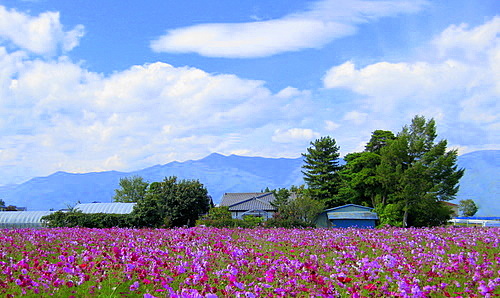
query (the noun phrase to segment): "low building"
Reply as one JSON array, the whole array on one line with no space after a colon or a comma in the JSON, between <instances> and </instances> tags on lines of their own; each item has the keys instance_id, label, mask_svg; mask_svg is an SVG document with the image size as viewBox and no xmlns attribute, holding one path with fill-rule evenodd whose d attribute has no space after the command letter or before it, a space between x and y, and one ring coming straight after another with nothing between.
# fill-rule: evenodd
<instances>
[{"instance_id":1,"label":"low building","mask_svg":"<svg viewBox=\"0 0 500 298\"><path fill-rule=\"evenodd\" d=\"M352 204L346 205L328 209L319 214L316 223L318 227L331 228L346 228L350 227L365 228L374 228L376 225L379 218L376 213L372 212L373 208Z\"/></svg>"},{"instance_id":2,"label":"low building","mask_svg":"<svg viewBox=\"0 0 500 298\"><path fill-rule=\"evenodd\" d=\"M42 216L53 214L56 211L6 211L4 212L0 212L0 228L40 228L43 226L41 220ZM118 214L128 214L132 212L135 205L135 203L90 203L86 204L79 204L72 208L76 211L80 211L83 213L95 213ZM61 210L59 211L66 212L70 210Z\"/></svg>"},{"instance_id":3,"label":"low building","mask_svg":"<svg viewBox=\"0 0 500 298\"><path fill-rule=\"evenodd\" d=\"M218 206L228 206L231 213L233 219L242 219L243 217L248 215L262 217L265 219L270 219L277 210L271 203L275 200L275 196L271 191L266 193L225 193L222 198L221 202Z\"/></svg>"},{"instance_id":4,"label":"low building","mask_svg":"<svg viewBox=\"0 0 500 298\"><path fill-rule=\"evenodd\" d=\"M115 202L113 203L89 203L77 204L74 208L75 211L80 211L83 213L95 213L118 214L130 214L133 210L136 203L123 203Z\"/></svg>"},{"instance_id":5,"label":"low building","mask_svg":"<svg viewBox=\"0 0 500 298\"><path fill-rule=\"evenodd\" d=\"M10 228L8 229L17 228L42 228L41 217L52 214L55 211L7 211L5 212L0 212L0 228Z\"/></svg>"}]
</instances>

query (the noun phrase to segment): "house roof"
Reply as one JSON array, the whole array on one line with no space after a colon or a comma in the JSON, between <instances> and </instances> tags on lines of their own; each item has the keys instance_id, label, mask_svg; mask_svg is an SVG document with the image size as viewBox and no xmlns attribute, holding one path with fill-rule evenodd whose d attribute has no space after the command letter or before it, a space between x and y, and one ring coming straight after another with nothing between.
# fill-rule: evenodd
<instances>
[{"instance_id":1,"label":"house roof","mask_svg":"<svg viewBox=\"0 0 500 298\"><path fill-rule=\"evenodd\" d=\"M375 212L371 212L374 208L352 204L348 204L346 205L340 206L328 209L323 212L326 213L328 219L333 220L349 219L360 220L364 220L368 219L373 220L377 220L378 216Z\"/></svg>"},{"instance_id":2,"label":"house roof","mask_svg":"<svg viewBox=\"0 0 500 298\"><path fill-rule=\"evenodd\" d=\"M240 211L255 210L274 211L277 209L270 203L275 200L275 195L271 192L266 193L225 193L221 201L220 206L228 206L230 211Z\"/></svg>"},{"instance_id":3,"label":"house roof","mask_svg":"<svg viewBox=\"0 0 500 298\"><path fill-rule=\"evenodd\" d=\"M373 210L374 208L363 206L355 204L347 204L345 205L344 205L328 209L325 210L325 212L334 211L341 212L342 209L350 208L349 209L353 208L353 207L357 209L369 211Z\"/></svg>"}]
</instances>

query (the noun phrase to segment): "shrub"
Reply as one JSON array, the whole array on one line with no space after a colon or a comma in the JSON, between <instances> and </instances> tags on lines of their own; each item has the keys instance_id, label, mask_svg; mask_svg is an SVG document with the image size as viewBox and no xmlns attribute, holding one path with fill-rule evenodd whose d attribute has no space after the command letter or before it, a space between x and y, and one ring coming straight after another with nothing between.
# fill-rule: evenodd
<instances>
[{"instance_id":1,"label":"shrub","mask_svg":"<svg viewBox=\"0 0 500 298\"><path fill-rule=\"evenodd\" d=\"M130 228L135 226L135 217L130 214L112 214L100 213L88 214L80 212L63 212L59 211L43 217L42 218L43 224L47 227L75 227L98 228L110 228L114 227L123 228Z\"/></svg>"}]
</instances>

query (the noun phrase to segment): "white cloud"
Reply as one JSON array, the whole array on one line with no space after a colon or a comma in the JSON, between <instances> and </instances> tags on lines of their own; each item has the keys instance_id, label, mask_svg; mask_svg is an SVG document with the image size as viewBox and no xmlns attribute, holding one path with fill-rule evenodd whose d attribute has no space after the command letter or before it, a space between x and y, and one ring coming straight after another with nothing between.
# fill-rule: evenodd
<instances>
[{"instance_id":1,"label":"white cloud","mask_svg":"<svg viewBox=\"0 0 500 298\"><path fill-rule=\"evenodd\" d=\"M346 121L352 122L357 125L360 125L364 123L367 119L368 114L366 113L361 112L357 111L350 111L345 114L343 119Z\"/></svg>"},{"instance_id":2,"label":"white cloud","mask_svg":"<svg viewBox=\"0 0 500 298\"><path fill-rule=\"evenodd\" d=\"M15 182L32 176L47 175L59 170L78 172L109 170L132 170L170 161L200 158L212 152L256 152L263 143L255 144L250 137L256 130L262 132L260 140L271 142L274 130L260 128L273 123L273 129L300 121L309 111L296 109L295 113L288 113L289 109L309 100L310 93L288 87L274 95L261 81L240 79L236 76L223 74L213 75L196 68L184 67L177 68L161 62L132 67L124 71L105 76L91 72L65 58L49 60L32 59L20 52L9 52L0 46L0 96L0 145L0 177L4 177L4 183ZM13 171L13 166L24 169ZM269 150L259 152L273 154Z\"/></svg>"},{"instance_id":3,"label":"white cloud","mask_svg":"<svg viewBox=\"0 0 500 298\"><path fill-rule=\"evenodd\" d=\"M311 129L297 128L290 128L292 129L283 130L279 129L275 131L275 133L272 138L272 141L278 143L285 143L302 142L306 141L307 142L311 141L319 137L320 135L319 133L315 132Z\"/></svg>"},{"instance_id":4,"label":"white cloud","mask_svg":"<svg viewBox=\"0 0 500 298\"><path fill-rule=\"evenodd\" d=\"M325 88L344 88L364 96L358 103L360 108L354 113L346 113L345 120L361 121L361 115L366 116L369 123L383 119L389 123L407 123L413 115L420 114L435 118L453 142L476 142L479 149L483 144L499 143L498 133L488 128L498 123L500 112L498 105L500 94L499 80L500 58L500 17L497 17L476 28L469 28L465 25L451 26L433 40L429 46L428 52L437 56L428 55L430 61L404 62L399 63L379 62L359 68L352 62L348 61L327 71L323 79ZM468 132L464 133L462 127L466 124ZM482 135L480 139L476 139L478 134ZM471 140L475 134L476 140Z\"/></svg>"},{"instance_id":5,"label":"white cloud","mask_svg":"<svg viewBox=\"0 0 500 298\"><path fill-rule=\"evenodd\" d=\"M311 48L319 48L338 38L354 34L356 30L356 25L377 19L381 17L396 15L400 13L413 13L422 9L426 2L422 0L413 1L405 0L401 1L329 0L323 0L315 3L308 11L287 15L279 19L242 23L219 23L203 24L170 30L164 35L151 42L151 48L157 52L197 53L204 56L213 57L240 58L262 57L269 56L284 52L295 51Z\"/></svg>"},{"instance_id":6,"label":"white cloud","mask_svg":"<svg viewBox=\"0 0 500 298\"><path fill-rule=\"evenodd\" d=\"M337 130L341 125L335 122L328 120L326 120L325 123L325 129L330 132Z\"/></svg>"},{"instance_id":7,"label":"white cloud","mask_svg":"<svg viewBox=\"0 0 500 298\"><path fill-rule=\"evenodd\" d=\"M51 56L57 54L58 50L65 52L69 51L79 44L80 39L84 33L84 28L81 24L69 31L65 31L60 21L58 12L46 12L42 13L36 17L33 17L15 10L9 10L0 5L0 42L7 42L11 43L17 47L31 52L37 54Z\"/></svg>"}]
</instances>

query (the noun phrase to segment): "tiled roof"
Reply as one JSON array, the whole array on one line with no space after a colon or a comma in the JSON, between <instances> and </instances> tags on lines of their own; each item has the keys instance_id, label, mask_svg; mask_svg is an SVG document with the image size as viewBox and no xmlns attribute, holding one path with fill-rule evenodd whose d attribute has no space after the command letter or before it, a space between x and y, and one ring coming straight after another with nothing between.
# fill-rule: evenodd
<instances>
[{"instance_id":1,"label":"tiled roof","mask_svg":"<svg viewBox=\"0 0 500 298\"><path fill-rule=\"evenodd\" d=\"M236 211L259 210L274 211L277 209L271 205L271 202L275 200L274 194L270 192L268 193L225 193L221 201L220 206L228 206L230 211Z\"/></svg>"}]
</instances>

